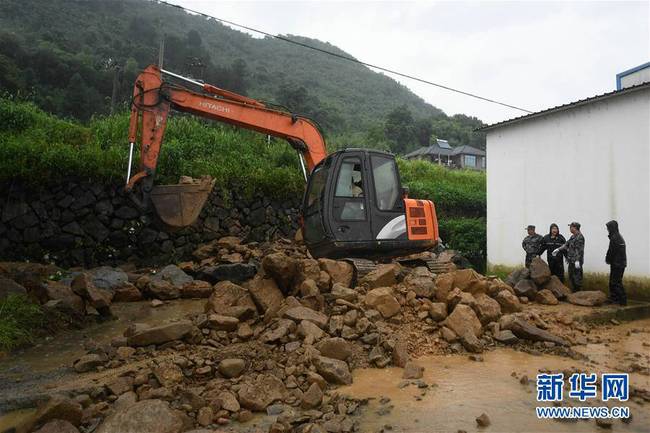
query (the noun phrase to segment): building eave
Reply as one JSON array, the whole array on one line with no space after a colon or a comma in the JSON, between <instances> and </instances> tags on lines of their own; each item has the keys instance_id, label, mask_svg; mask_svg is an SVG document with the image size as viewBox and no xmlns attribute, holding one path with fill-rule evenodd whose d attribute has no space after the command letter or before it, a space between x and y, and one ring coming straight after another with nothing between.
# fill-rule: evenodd
<instances>
[{"instance_id":1,"label":"building eave","mask_svg":"<svg viewBox=\"0 0 650 433\"><path fill-rule=\"evenodd\" d=\"M650 88L650 81L633 86L584 99L572 102L537 112L513 118L479 128L476 130L485 132L529 120L572 109L578 107L616 97Z\"/></svg>"}]
</instances>

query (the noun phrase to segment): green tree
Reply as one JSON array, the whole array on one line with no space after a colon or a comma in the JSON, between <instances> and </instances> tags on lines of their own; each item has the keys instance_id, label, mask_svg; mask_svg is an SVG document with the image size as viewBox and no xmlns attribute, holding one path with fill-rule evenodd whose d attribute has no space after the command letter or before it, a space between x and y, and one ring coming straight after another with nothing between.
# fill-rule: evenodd
<instances>
[{"instance_id":1,"label":"green tree","mask_svg":"<svg viewBox=\"0 0 650 433\"><path fill-rule=\"evenodd\" d=\"M414 148L416 141L414 120L411 112L406 105L402 105L391 111L386 118L384 133L386 138L390 144L391 150L396 153L403 154L408 152Z\"/></svg>"},{"instance_id":2,"label":"green tree","mask_svg":"<svg viewBox=\"0 0 650 433\"><path fill-rule=\"evenodd\" d=\"M423 147L429 146L431 142L431 138L433 131L431 120L422 118L416 121L414 126L415 134L418 144Z\"/></svg>"}]
</instances>

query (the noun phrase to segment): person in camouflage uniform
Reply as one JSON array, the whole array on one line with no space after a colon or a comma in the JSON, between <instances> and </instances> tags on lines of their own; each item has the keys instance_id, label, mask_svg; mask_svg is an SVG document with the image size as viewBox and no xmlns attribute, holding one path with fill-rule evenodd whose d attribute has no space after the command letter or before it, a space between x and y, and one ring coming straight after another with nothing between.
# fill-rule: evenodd
<instances>
[{"instance_id":1,"label":"person in camouflage uniform","mask_svg":"<svg viewBox=\"0 0 650 433\"><path fill-rule=\"evenodd\" d=\"M572 235L564 245L554 250L552 254L553 256L557 256L560 252L566 252L566 256L568 263L568 267L569 281L571 282L572 290L575 292L581 290L582 284L583 274L584 252L585 240L580 230L581 225L577 222L573 222L569 225Z\"/></svg>"},{"instance_id":2,"label":"person in camouflage uniform","mask_svg":"<svg viewBox=\"0 0 650 433\"><path fill-rule=\"evenodd\" d=\"M527 229L528 235L523 239L522 243L522 247L526 253L525 262L525 266L529 267L530 263L532 262L533 258L539 256L543 248L543 237L535 232L535 225L528 225Z\"/></svg>"}]
</instances>

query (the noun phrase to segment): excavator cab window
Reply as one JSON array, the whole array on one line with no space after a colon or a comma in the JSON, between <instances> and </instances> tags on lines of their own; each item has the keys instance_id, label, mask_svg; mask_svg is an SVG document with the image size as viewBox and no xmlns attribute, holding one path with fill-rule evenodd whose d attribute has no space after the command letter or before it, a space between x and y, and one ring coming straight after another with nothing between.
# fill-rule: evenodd
<instances>
[{"instance_id":1,"label":"excavator cab window","mask_svg":"<svg viewBox=\"0 0 650 433\"><path fill-rule=\"evenodd\" d=\"M335 213L335 218L340 221L361 221L366 220L366 213L364 195L364 189L361 160L357 157L344 158L340 166L336 185L334 201L335 203L335 209L339 211Z\"/></svg>"},{"instance_id":2,"label":"excavator cab window","mask_svg":"<svg viewBox=\"0 0 650 433\"><path fill-rule=\"evenodd\" d=\"M376 198L377 207L382 211L394 210L400 197L400 187L398 174L394 158L378 155L371 155L371 162Z\"/></svg>"}]
</instances>

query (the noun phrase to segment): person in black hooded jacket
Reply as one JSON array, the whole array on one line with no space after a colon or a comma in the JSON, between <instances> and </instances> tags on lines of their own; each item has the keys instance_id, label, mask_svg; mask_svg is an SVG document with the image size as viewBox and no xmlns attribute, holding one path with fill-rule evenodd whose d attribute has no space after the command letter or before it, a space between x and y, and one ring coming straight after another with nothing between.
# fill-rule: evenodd
<instances>
[{"instance_id":1,"label":"person in black hooded jacket","mask_svg":"<svg viewBox=\"0 0 650 433\"><path fill-rule=\"evenodd\" d=\"M547 262L552 274L558 277L564 283L564 264L563 260L564 254L558 254L555 256L551 255L554 250L559 248L565 244L566 239L560 234L558 224L552 223L549 229L549 233L543 237L542 244L542 248L540 252L541 256L545 250L547 253Z\"/></svg>"},{"instance_id":2,"label":"person in black hooded jacket","mask_svg":"<svg viewBox=\"0 0 650 433\"><path fill-rule=\"evenodd\" d=\"M610 274L609 285L610 301L622 305L627 305L627 299L622 280L627 263L626 254L626 246L625 241L620 233L617 221L612 220L606 223L606 227L608 231L609 243L609 247L606 256L606 263L610 265Z\"/></svg>"}]
</instances>

